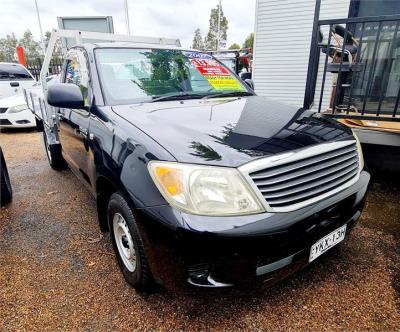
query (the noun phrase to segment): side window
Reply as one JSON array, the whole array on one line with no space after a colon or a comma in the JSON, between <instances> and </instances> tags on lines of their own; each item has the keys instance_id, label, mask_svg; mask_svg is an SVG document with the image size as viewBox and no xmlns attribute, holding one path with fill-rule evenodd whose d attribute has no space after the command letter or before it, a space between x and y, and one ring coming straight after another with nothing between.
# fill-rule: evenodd
<instances>
[{"instance_id":1,"label":"side window","mask_svg":"<svg viewBox=\"0 0 400 332\"><path fill-rule=\"evenodd\" d=\"M86 62L86 59L82 51L75 50L69 53L66 68L65 78L64 82L74 84L78 86L81 90L85 103L85 105L89 105L89 73Z\"/></svg>"}]
</instances>

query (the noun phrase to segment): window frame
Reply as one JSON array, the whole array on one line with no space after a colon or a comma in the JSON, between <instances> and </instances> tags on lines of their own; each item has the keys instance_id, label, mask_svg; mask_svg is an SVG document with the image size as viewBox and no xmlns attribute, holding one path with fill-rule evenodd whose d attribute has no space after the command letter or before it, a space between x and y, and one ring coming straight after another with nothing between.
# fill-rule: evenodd
<instances>
[{"instance_id":1,"label":"window frame","mask_svg":"<svg viewBox=\"0 0 400 332\"><path fill-rule=\"evenodd\" d=\"M85 59L84 64L88 73L87 96L88 105L84 105L88 107L92 106L93 100L93 90L91 74L91 68L90 68L88 55L85 49L80 47L74 47L69 50L69 51L66 57L64 67L62 71L62 76L60 82L67 84L66 80L68 64L70 63L72 57L75 56L77 60L78 65L82 66L82 63L79 58L78 53L82 54L82 58L84 58Z\"/></svg>"}]
</instances>

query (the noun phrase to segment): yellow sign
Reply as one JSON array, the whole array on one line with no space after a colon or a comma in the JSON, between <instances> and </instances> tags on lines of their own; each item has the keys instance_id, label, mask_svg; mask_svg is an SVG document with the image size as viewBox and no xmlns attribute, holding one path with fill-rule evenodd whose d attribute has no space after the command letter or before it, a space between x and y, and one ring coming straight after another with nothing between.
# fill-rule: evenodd
<instances>
[{"instance_id":1,"label":"yellow sign","mask_svg":"<svg viewBox=\"0 0 400 332\"><path fill-rule=\"evenodd\" d=\"M229 90L229 91L234 90L244 91L243 87L237 80L230 76L216 76L206 75L204 76L213 88L220 91Z\"/></svg>"}]
</instances>

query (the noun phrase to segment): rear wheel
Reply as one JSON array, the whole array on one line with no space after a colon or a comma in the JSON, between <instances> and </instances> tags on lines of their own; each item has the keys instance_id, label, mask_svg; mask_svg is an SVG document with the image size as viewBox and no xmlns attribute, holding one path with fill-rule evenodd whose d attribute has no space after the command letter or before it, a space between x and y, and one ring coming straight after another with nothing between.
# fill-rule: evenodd
<instances>
[{"instance_id":1,"label":"rear wheel","mask_svg":"<svg viewBox=\"0 0 400 332\"><path fill-rule=\"evenodd\" d=\"M46 151L47 158L50 165L54 170L60 170L64 168L65 166L65 162L62 156L61 149L61 144L49 144L48 141L47 136L45 131L43 131L43 138Z\"/></svg>"},{"instance_id":2,"label":"rear wheel","mask_svg":"<svg viewBox=\"0 0 400 332\"><path fill-rule=\"evenodd\" d=\"M122 194L118 193L114 193L110 198L108 206L108 219L111 239L119 266L127 282L136 289L142 291L148 291L152 289L154 285L153 279L150 270L144 250L143 242L131 208Z\"/></svg>"},{"instance_id":3,"label":"rear wheel","mask_svg":"<svg viewBox=\"0 0 400 332\"><path fill-rule=\"evenodd\" d=\"M12 189L7 167L5 161L2 151L0 147L0 189L1 187L0 196L0 206L2 206L8 203L12 200Z\"/></svg>"},{"instance_id":4,"label":"rear wheel","mask_svg":"<svg viewBox=\"0 0 400 332\"><path fill-rule=\"evenodd\" d=\"M38 119L35 115L36 129L38 132L42 132L44 131L44 127L43 122L42 120L38 120Z\"/></svg>"}]
</instances>

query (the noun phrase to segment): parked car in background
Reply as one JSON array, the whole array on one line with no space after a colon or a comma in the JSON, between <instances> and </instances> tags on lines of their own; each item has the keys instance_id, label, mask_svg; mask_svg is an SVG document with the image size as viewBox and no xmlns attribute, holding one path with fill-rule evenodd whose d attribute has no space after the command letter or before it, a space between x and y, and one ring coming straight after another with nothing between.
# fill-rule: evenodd
<instances>
[{"instance_id":1,"label":"parked car in background","mask_svg":"<svg viewBox=\"0 0 400 332\"><path fill-rule=\"evenodd\" d=\"M3 153L1 147L0 148L0 206L3 206L8 203L12 200L12 189L10 180L7 167Z\"/></svg>"},{"instance_id":2,"label":"parked car in background","mask_svg":"<svg viewBox=\"0 0 400 332\"><path fill-rule=\"evenodd\" d=\"M34 113L30 110L26 102L24 94L22 92L5 98L0 99L0 128L27 128L36 126L36 121ZM42 96L42 91L40 82L35 82L31 87L25 89L28 94L31 93L34 97L34 101L38 102L38 97ZM59 81L57 75L53 75L46 78L47 83L49 86Z\"/></svg>"},{"instance_id":3,"label":"parked car in background","mask_svg":"<svg viewBox=\"0 0 400 332\"><path fill-rule=\"evenodd\" d=\"M66 162L96 199L100 226L103 231L109 230L118 263L127 282L138 289L148 289L156 282L165 285L187 282L198 287L222 287L252 285L260 278L271 284L293 271L312 262L331 248L345 239L361 214L370 176L365 170L360 144L350 129L329 118L258 96L239 78L209 54L167 45L147 45L112 42L80 45L69 50L60 82L48 87L46 109L56 111L49 117L56 122L54 127L45 127L44 138L49 164L57 170Z\"/></svg>"},{"instance_id":4,"label":"parked car in background","mask_svg":"<svg viewBox=\"0 0 400 332\"><path fill-rule=\"evenodd\" d=\"M36 81L31 73L23 66L19 64L15 63L10 63L0 62L0 99L10 96L15 95L21 94L23 88L29 88L34 85Z\"/></svg>"},{"instance_id":5,"label":"parked car in background","mask_svg":"<svg viewBox=\"0 0 400 332\"><path fill-rule=\"evenodd\" d=\"M0 99L0 128L27 128L36 126L36 122L34 114L30 110L27 105L23 94L19 93L5 98Z\"/></svg>"}]
</instances>

